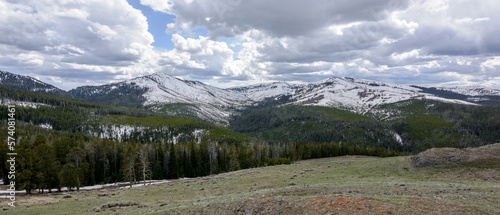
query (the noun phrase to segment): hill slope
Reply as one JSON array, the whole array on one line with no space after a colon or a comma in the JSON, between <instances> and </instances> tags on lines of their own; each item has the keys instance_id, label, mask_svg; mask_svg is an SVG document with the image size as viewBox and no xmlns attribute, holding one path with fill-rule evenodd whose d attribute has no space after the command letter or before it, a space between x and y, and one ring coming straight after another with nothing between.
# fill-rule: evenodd
<instances>
[{"instance_id":1,"label":"hill slope","mask_svg":"<svg viewBox=\"0 0 500 215\"><path fill-rule=\"evenodd\" d=\"M490 106L470 105L466 100L467 96L487 96L493 98L499 94L498 90L479 88L467 88L434 89L385 83L349 78L333 78L305 85L298 85L281 82L226 89L217 88L199 82L182 80L162 73L157 73L123 82L93 87L89 86L81 87L71 91L76 97L95 102L151 110L172 116L195 119L205 119L217 125L224 125L235 131L246 134L267 142L301 141L305 143L338 141L361 146L382 147L400 151L419 152L434 147L462 147L479 146L500 141L499 106ZM110 124L105 118L92 121L92 126L86 124L87 134L119 140L129 140L132 133L149 131L153 133L166 132L161 126L152 128L142 125L128 125ZM79 112L74 110L67 111L62 107L53 108L43 107L33 112L47 111L55 114L51 109L63 110L61 117L25 119L36 124L57 129L65 128L75 131L84 129L82 122L88 122L89 114L95 110ZM71 102L31 95L24 98L22 106L65 106L84 102ZM125 110L115 111L116 107L93 104L84 104L109 115L122 115L126 112L136 112L140 110ZM206 123L197 123L190 132L187 139L192 140L196 139L195 132L206 131ZM168 133L166 140L173 141L178 132ZM464 100L458 100L452 96L461 93ZM156 115L148 111L140 117ZM15 95L3 95L4 99L8 97L18 99ZM37 105L35 101L40 101L44 104ZM446 96L437 97L433 93ZM136 135L136 140L143 138ZM46 101L57 101L50 104ZM162 140L155 137L154 141Z\"/></svg>"},{"instance_id":2,"label":"hill slope","mask_svg":"<svg viewBox=\"0 0 500 215\"><path fill-rule=\"evenodd\" d=\"M471 147L494 143L500 141L500 106L480 106L453 104L430 100L408 100L395 103L382 105L372 108L371 113L364 115L329 107L285 105L277 107L269 107L248 109L231 119L229 128L235 131L249 135L270 142L277 141L281 142L294 141L301 141L305 143L337 141L355 145L383 147L395 150L416 153L434 147Z\"/></svg>"},{"instance_id":3,"label":"hill slope","mask_svg":"<svg viewBox=\"0 0 500 215\"><path fill-rule=\"evenodd\" d=\"M56 195L32 197L20 197L18 207L7 212L11 214L65 213L70 214L94 213L147 214L323 214L376 214L380 213L397 214L499 214L500 188L499 183L500 165L487 165L488 161L463 165L451 165L421 168L411 167L409 157L380 158L351 156L302 161L295 164L250 169L198 178L175 180L168 183L146 186L129 189L109 189L70 193L71 199ZM135 206L114 207L127 202L135 203Z\"/></svg>"}]
</instances>

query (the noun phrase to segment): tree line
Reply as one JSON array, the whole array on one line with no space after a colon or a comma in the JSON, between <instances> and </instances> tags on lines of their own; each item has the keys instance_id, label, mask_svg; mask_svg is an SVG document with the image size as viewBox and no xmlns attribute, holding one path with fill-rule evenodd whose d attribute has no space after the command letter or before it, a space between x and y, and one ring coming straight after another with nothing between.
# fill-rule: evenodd
<instances>
[{"instance_id":1,"label":"tree line","mask_svg":"<svg viewBox=\"0 0 500 215\"><path fill-rule=\"evenodd\" d=\"M301 142L273 143L271 144L253 141L246 144L230 144L223 142L215 142L204 139L197 143L193 142L181 144L174 144L170 142L150 143L142 143L134 141L122 142L71 134L63 136L47 135L25 136L19 137L16 146L17 159L16 168L16 182L18 189L24 189L28 194L39 188L39 192L46 190L60 190L63 186L78 190L83 186L125 181L132 184L147 180L174 179L186 177L198 177L243 169L292 163L299 160L347 155L364 155L385 157L402 154L394 151L388 151L384 148L368 148L341 143L331 142L305 144ZM8 167L6 162L7 144L4 140L0 148L1 154L0 162L4 184L10 183L7 177Z\"/></svg>"}]
</instances>

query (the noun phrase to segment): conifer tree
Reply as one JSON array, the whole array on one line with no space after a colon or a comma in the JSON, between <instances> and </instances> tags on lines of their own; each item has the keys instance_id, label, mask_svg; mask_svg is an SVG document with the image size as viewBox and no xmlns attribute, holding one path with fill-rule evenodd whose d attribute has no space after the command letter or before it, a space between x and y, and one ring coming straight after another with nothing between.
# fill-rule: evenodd
<instances>
[{"instance_id":1,"label":"conifer tree","mask_svg":"<svg viewBox=\"0 0 500 215\"><path fill-rule=\"evenodd\" d=\"M70 150L70 151L67 156L67 161L75 166L77 174L77 191L79 191L80 186L82 186L85 173L89 166L86 160L85 159L85 151L79 147L75 147Z\"/></svg>"},{"instance_id":2,"label":"conifer tree","mask_svg":"<svg viewBox=\"0 0 500 215\"><path fill-rule=\"evenodd\" d=\"M15 169L19 171L17 171L16 178L20 185L18 188L25 189L27 194L31 194L32 190L37 188L36 185L38 180L37 175L40 169L36 166L39 159L37 154L33 151L32 146L27 139L22 139L17 150L18 156L16 157L18 162L16 164L19 166Z\"/></svg>"},{"instance_id":3,"label":"conifer tree","mask_svg":"<svg viewBox=\"0 0 500 215\"><path fill-rule=\"evenodd\" d=\"M238 154L235 145L231 145L230 159L229 164L229 170L231 171L235 171L240 169L240 164L238 160Z\"/></svg>"},{"instance_id":4,"label":"conifer tree","mask_svg":"<svg viewBox=\"0 0 500 215\"><path fill-rule=\"evenodd\" d=\"M64 165L60 173L61 183L60 181L60 186L64 187L65 186L69 189L67 190L72 190L73 187L77 187L78 185L78 174L76 168L73 164L69 163L68 163Z\"/></svg>"},{"instance_id":5,"label":"conifer tree","mask_svg":"<svg viewBox=\"0 0 500 215\"><path fill-rule=\"evenodd\" d=\"M122 168L123 175L123 179L130 182L130 188L136 181L136 162L137 154L136 152L137 148L135 143L129 143L123 157L123 170Z\"/></svg>"},{"instance_id":6,"label":"conifer tree","mask_svg":"<svg viewBox=\"0 0 500 215\"><path fill-rule=\"evenodd\" d=\"M164 160L163 152L159 146L158 145L155 149L155 160L153 168L153 179L158 180L162 179L164 178L163 171L163 158Z\"/></svg>"},{"instance_id":7,"label":"conifer tree","mask_svg":"<svg viewBox=\"0 0 500 215\"><path fill-rule=\"evenodd\" d=\"M169 152L168 167L168 172L167 177L170 179L174 179L178 178L178 168L175 145L172 143L171 143Z\"/></svg>"},{"instance_id":8,"label":"conifer tree","mask_svg":"<svg viewBox=\"0 0 500 215\"><path fill-rule=\"evenodd\" d=\"M34 141L35 151L39 158L37 166L41 168L40 169L38 174L39 178L38 179L42 193L43 193L43 189L49 189L50 193L52 188L58 187L59 183L59 179L58 175L59 175L58 167L59 165L56 159L56 155L54 150L46 142L45 138L41 136L37 136Z\"/></svg>"}]
</instances>

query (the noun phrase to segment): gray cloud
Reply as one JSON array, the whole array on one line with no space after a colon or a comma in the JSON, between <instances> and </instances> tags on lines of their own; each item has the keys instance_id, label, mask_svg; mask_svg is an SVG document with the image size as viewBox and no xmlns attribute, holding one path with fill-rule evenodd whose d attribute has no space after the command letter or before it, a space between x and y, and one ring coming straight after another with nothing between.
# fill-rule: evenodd
<instances>
[{"instance_id":1,"label":"gray cloud","mask_svg":"<svg viewBox=\"0 0 500 215\"><path fill-rule=\"evenodd\" d=\"M316 81L333 76L347 76L400 83L428 85L480 85L500 88L500 39L497 35L500 28L500 15L496 10L500 5L500 1L494 0L471 1L423 0L379 0L369 1L321 0L310 2L299 0L248 1L240 0L141 0L142 4L149 6L155 10L175 15L177 20L164 28L172 35L173 50L156 50L152 47L153 37L149 32L146 17L123 0L107 1L92 0L86 1L57 1L9 0L0 2L0 54L0 69L33 76L65 89L87 84L104 83L127 79L160 71L170 74L226 86L273 81ZM207 37L193 37L191 30L203 27L208 33Z\"/></svg>"},{"instance_id":2,"label":"gray cloud","mask_svg":"<svg viewBox=\"0 0 500 215\"><path fill-rule=\"evenodd\" d=\"M339 0L335 1L325 0L320 0L313 2L298 0L275 0L271 1L261 0L248 1L238 0L194 1L190 2L179 0L171 1L172 7L167 11L177 16L175 26L182 29L184 26L195 27L197 26L207 28L211 37L232 37L252 29L257 29L265 32L270 35L278 37L285 36L295 36L304 35L317 30L334 23L343 24L360 21L375 21L383 19L392 11L406 8L409 4L409 0L385 0L363 1L353 1Z\"/></svg>"},{"instance_id":3,"label":"gray cloud","mask_svg":"<svg viewBox=\"0 0 500 215\"><path fill-rule=\"evenodd\" d=\"M129 69L143 62L143 58L153 51L152 43L154 38L148 31L148 25L145 17L137 10L130 6L126 0L106 1L93 0L85 1L60 1L56 0L40 1L21 0L15 1L1 2L0 11L3 17L0 21L0 48L2 52L0 59L2 69L18 73L37 76L57 86L61 86L66 89L84 84L89 80L102 83L102 80L113 81L116 77L123 76L124 71L129 74L138 74ZM77 76L82 73L92 74L85 76ZM81 78L79 85L76 77Z\"/></svg>"}]
</instances>

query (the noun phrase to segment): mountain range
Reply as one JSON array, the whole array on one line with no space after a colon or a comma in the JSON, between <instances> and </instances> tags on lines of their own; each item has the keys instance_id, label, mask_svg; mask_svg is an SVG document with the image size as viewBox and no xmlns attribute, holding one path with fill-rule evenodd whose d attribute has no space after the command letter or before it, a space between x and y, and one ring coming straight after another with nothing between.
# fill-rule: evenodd
<instances>
[{"instance_id":1,"label":"mountain range","mask_svg":"<svg viewBox=\"0 0 500 215\"><path fill-rule=\"evenodd\" d=\"M15 117L15 133L18 142L13 149L17 150L20 165L16 172L20 177L19 183L27 192L40 186L31 187L33 181L39 181L40 176L50 176L43 186L51 188L62 186L57 176L64 176L66 171L78 171L72 162L77 159L81 161L82 185L104 184L115 181L133 181L135 177L144 180L148 177L155 179L193 177L267 165L284 164L306 159L348 155L389 156L418 153L434 147L447 147L466 148L498 143L500 138L500 111L498 90L478 87L433 88L387 83L344 77L335 77L308 84L294 84L279 82L223 89L198 82L179 79L163 73L158 73L121 82L98 86L82 86L67 92L30 77L0 71L0 121L0 139L7 140L13 127L11 121ZM0 146L0 177L8 185L7 152L12 151L5 140ZM17 105L13 110L6 105Z\"/></svg>"},{"instance_id":2,"label":"mountain range","mask_svg":"<svg viewBox=\"0 0 500 215\"><path fill-rule=\"evenodd\" d=\"M0 85L37 92L66 97L71 97L98 103L144 109L180 116L197 117L221 125L227 125L231 116L248 107L262 107L288 105L333 107L354 112L360 114L368 114L378 106L413 99L423 99L470 105L500 105L500 90L482 87L426 87L410 85L388 83L347 77L334 77L308 84L293 84L285 82L278 82L223 89L205 84L198 81L183 80L161 72L116 83L97 86L81 86L67 92L28 76L17 75L7 72L0 71Z\"/></svg>"}]
</instances>

